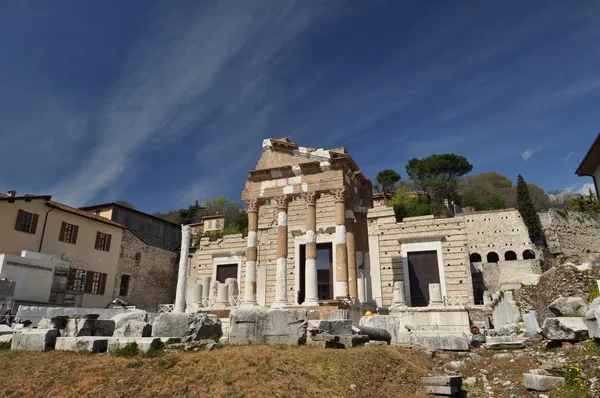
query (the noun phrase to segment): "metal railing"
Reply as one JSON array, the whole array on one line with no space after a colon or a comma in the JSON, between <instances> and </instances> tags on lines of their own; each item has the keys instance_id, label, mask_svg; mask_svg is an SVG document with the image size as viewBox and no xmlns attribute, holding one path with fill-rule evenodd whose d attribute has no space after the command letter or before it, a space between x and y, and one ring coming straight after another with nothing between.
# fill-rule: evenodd
<instances>
[{"instance_id":1,"label":"metal railing","mask_svg":"<svg viewBox=\"0 0 600 398\"><path fill-rule=\"evenodd\" d=\"M159 304L158 308L158 312L161 313L169 313L174 311L174 304Z\"/></svg>"}]
</instances>

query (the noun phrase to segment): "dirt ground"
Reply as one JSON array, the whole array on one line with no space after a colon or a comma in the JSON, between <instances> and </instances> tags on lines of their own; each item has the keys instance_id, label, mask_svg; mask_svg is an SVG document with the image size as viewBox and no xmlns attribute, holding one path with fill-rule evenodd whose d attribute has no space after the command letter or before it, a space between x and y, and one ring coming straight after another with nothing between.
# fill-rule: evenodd
<instances>
[{"instance_id":1,"label":"dirt ground","mask_svg":"<svg viewBox=\"0 0 600 398\"><path fill-rule=\"evenodd\" d=\"M240 347L226 347L220 350L195 352L167 352L152 358L139 357L124 358L106 354L55 352L36 353L30 352L0 351L0 395L10 397L36 397L45 396L68 397L292 397L426 397L420 378L431 374L431 360L416 350L394 347L365 347L343 350L328 350L310 347L244 346Z\"/></svg>"}]
</instances>

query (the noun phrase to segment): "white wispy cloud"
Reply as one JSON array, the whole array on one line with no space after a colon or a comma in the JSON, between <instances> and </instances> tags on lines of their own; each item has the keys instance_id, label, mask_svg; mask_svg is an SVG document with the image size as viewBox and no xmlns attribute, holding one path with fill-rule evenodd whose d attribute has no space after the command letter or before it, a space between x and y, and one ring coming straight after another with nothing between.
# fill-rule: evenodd
<instances>
[{"instance_id":1,"label":"white wispy cloud","mask_svg":"<svg viewBox=\"0 0 600 398\"><path fill-rule=\"evenodd\" d=\"M530 159L533 155L539 151L539 148L531 148L524 151L521 156L524 162Z\"/></svg>"},{"instance_id":2,"label":"white wispy cloud","mask_svg":"<svg viewBox=\"0 0 600 398\"><path fill-rule=\"evenodd\" d=\"M590 191L590 190L595 193L595 187L593 183L584 183L578 191L577 189L577 193L583 195L588 195Z\"/></svg>"},{"instance_id":3,"label":"white wispy cloud","mask_svg":"<svg viewBox=\"0 0 600 398\"><path fill-rule=\"evenodd\" d=\"M570 158L572 157L573 153L574 152L570 152L565 159L565 163L567 163Z\"/></svg>"},{"instance_id":4,"label":"white wispy cloud","mask_svg":"<svg viewBox=\"0 0 600 398\"><path fill-rule=\"evenodd\" d=\"M285 47L292 46L295 38L321 19L333 15L338 2L329 2L325 5L299 1L276 2L272 1L254 2L220 1L207 8L199 6L169 15L160 25L150 27L148 36L141 40L131 52L122 77L114 86L106 104L96 138L98 143L77 171L69 175L52 188L59 199L72 204L82 204L94 197L136 166L137 157L144 147L161 140L177 141L215 114L237 115L228 122L219 124L219 132L208 128L203 131L203 161L211 162L223 154L214 151L216 144L228 141L233 151L242 130L246 136L257 136L261 123L253 118L276 108L277 97L266 98L266 90L268 67Z\"/></svg>"}]
</instances>

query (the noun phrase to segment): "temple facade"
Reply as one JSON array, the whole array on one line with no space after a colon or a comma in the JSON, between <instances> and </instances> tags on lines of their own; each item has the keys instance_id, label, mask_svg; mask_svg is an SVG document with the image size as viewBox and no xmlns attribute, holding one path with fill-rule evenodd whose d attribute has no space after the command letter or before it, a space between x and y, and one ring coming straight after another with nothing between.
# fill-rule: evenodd
<instances>
[{"instance_id":1,"label":"temple facade","mask_svg":"<svg viewBox=\"0 0 600 398\"><path fill-rule=\"evenodd\" d=\"M284 307L289 306L316 306L337 302L368 307L393 307L398 291L399 281L402 286L403 305L410 307L427 307L431 301L429 285L438 285L445 306L471 306L484 303L475 301L472 276L478 274L469 257L474 248L471 234L479 238L478 252L485 241L484 232L490 242L488 247L499 243L499 235L520 242L522 250L534 248L524 231L496 233L500 228L497 223L505 220L507 214L522 223L512 210L486 216L463 215L451 218L415 217L396 222L393 210L380 200L373 200L371 184L360 171L353 159L343 148L329 150L300 147L286 139L268 139L263 141L263 151L255 170L251 171L241 198L248 204L249 236L231 235L212 241L207 237L201 240L191 259L188 270L188 291L197 295L187 299L205 307L214 307L218 300L218 286L229 286L228 298L223 290L219 305Z\"/></svg>"}]
</instances>

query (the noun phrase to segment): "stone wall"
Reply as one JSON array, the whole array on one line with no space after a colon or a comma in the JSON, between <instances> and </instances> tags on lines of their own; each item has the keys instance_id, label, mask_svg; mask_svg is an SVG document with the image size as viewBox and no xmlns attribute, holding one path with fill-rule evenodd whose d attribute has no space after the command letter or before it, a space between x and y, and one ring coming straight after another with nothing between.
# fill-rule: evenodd
<instances>
[{"instance_id":1,"label":"stone wall","mask_svg":"<svg viewBox=\"0 0 600 398\"><path fill-rule=\"evenodd\" d=\"M533 260L501 261L497 263L471 263L472 271L480 272L483 277L483 283L486 291L494 292L499 291L503 285L520 284L523 276L530 274L542 274L542 269L541 262L539 259Z\"/></svg>"},{"instance_id":2,"label":"stone wall","mask_svg":"<svg viewBox=\"0 0 600 398\"><path fill-rule=\"evenodd\" d=\"M524 251L529 250L533 250L537 259L541 254L532 243L529 238L527 229L518 211L513 208L504 210L481 212L465 214L456 218L464 218L466 235L468 242L470 254L476 253L480 255L483 262L487 262L487 255L492 252L496 253L501 261L505 260L505 254L510 251L515 252L517 260L522 260Z\"/></svg>"},{"instance_id":3,"label":"stone wall","mask_svg":"<svg viewBox=\"0 0 600 398\"><path fill-rule=\"evenodd\" d=\"M553 255L563 257L569 257L571 261L582 262L589 258L600 258L600 216L557 209L551 209L542 220L548 248Z\"/></svg>"},{"instance_id":4,"label":"stone wall","mask_svg":"<svg viewBox=\"0 0 600 398\"><path fill-rule=\"evenodd\" d=\"M581 271L570 265L562 265L552 268L541 275L539 284L530 286L522 286L521 289L515 291L515 298L523 314L531 309L536 311L538 318L540 325L546 317L552 316L547 307L551 302L560 297L581 297L587 302L589 298L589 287L600 279L600 269Z\"/></svg>"},{"instance_id":5,"label":"stone wall","mask_svg":"<svg viewBox=\"0 0 600 398\"><path fill-rule=\"evenodd\" d=\"M174 302L177 273L178 253L153 246L147 245L132 232L125 230L123 237L120 256L117 267L117 273L113 295L124 300L137 308L156 313L159 304L169 304ZM130 276L128 292L126 296L119 295L120 291L121 279L123 274Z\"/></svg>"},{"instance_id":6,"label":"stone wall","mask_svg":"<svg viewBox=\"0 0 600 398\"><path fill-rule=\"evenodd\" d=\"M393 214L393 209L376 207L369 215L369 235L378 235L379 245L379 258L381 270L381 283L384 306L391 305L393 294L393 282L404 280L404 271L401 242L412 242L416 243L426 241L436 237L441 237L443 265L446 285L446 297L466 303L473 303L472 287L464 220L460 218L441 218L437 219L432 216L405 218L403 222L397 223Z\"/></svg>"}]
</instances>

